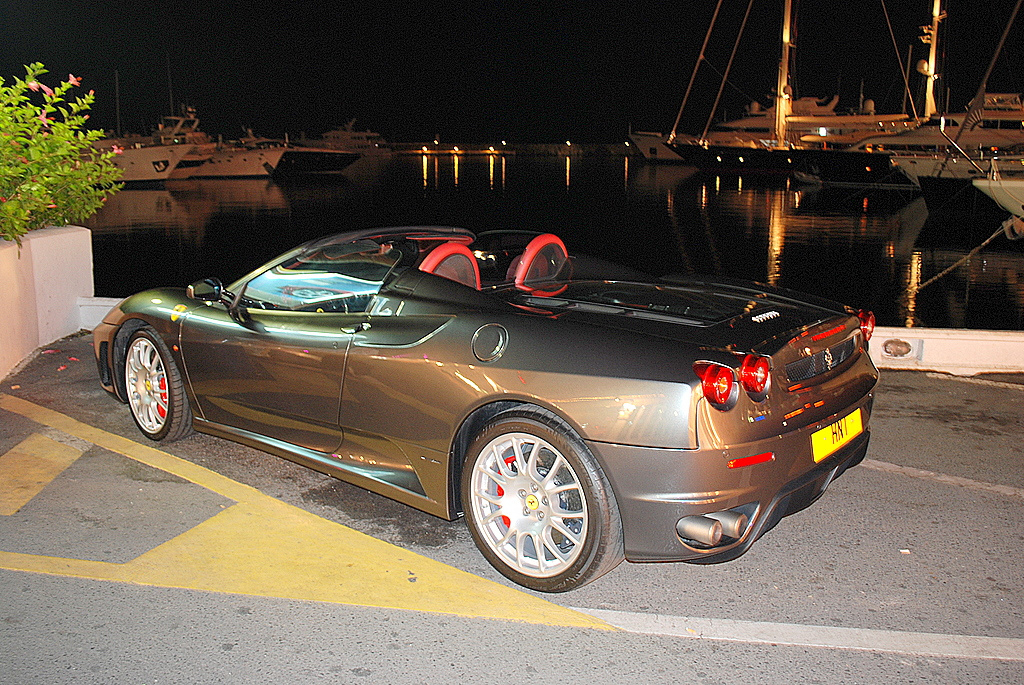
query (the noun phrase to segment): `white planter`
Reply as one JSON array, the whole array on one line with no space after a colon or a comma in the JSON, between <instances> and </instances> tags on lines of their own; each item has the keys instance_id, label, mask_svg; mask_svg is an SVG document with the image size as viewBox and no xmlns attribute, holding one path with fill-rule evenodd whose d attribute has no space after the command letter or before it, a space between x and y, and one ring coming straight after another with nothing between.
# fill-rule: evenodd
<instances>
[{"instance_id":1,"label":"white planter","mask_svg":"<svg viewBox=\"0 0 1024 685\"><path fill-rule=\"evenodd\" d=\"M85 227L65 226L32 231L23 236L20 252L16 243L0 239L0 378L4 377L17 365L39 347L80 330L82 326L78 297L91 298L94 292L91 231Z\"/></svg>"}]
</instances>

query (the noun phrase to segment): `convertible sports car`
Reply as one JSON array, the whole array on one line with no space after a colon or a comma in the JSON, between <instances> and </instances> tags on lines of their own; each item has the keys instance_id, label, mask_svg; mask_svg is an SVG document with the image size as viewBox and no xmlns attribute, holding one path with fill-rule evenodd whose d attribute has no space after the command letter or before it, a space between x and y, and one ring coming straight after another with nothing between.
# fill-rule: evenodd
<instances>
[{"instance_id":1,"label":"convertible sports car","mask_svg":"<svg viewBox=\"0 0 1024 685\"><path fill-rule=\"evenodd\" d=\"M129 407L140 430L152 440L177 440L195 429L282 456L446 519L466 518L478 549L499 572L528 588L551 592L570 590L595 579L623 560L721 562L739 556L782 518L811 504L834 479L865 456L876 371L866 351L875 317L836 304L762 285L683 278L660 280L584 257L569 257L561 240L553 234L473 233L450 227L405 227L343 234L307 242L228 286L211 277L186 288L153 289L124 299L93 332L101 385Z\"/></svg>"}]
</instances>

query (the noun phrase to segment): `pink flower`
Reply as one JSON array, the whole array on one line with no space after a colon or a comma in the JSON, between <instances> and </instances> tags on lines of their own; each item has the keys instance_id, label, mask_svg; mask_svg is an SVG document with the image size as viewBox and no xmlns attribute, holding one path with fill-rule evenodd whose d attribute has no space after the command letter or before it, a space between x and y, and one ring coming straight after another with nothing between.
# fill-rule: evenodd
<instances>
[{"instance_id":1,"label":"pink flower","mask_svg":"<svg viewBox=\"0 0 1024 685\"><path fill-rule=\"evenodd\" d=\"M58 205L50 203L52 204L47 205L47 208L57 208L57 206Z\"/></svg>"},{"instance_id":2,"label":"pink flower","mask_svg":"<svg viewBox=\"0 0 1024 685\"><path fill-rule=\"evenodd\" d=\"M40 121L45 125L48 126L52 120L46 117L46 112L44 111L36 118Z\"/></svg>"},{"instance_id":3,"label":"pink flower","mask_svg":"<svg viewBox=\"0 0 1024 685\"><path fill-rule=\"evenodd\" d=\"M118 155L123 154L124 148L115 144L111 146L114 153Z\"/></svg>"},{"instance_id":4,"label":"pink flower","mask_svg":"<svg viewBox=\"0 0 1024 685\"><path fill-rule=\"evenodd\" d=\"M71 85L76 87L81 85L81 78L77 77L76 78L73 74L69 74L68 81Z\"/></svg>"},{"instance_id":5,"label":"pink flower","mask_svg":"<svg viewBox=\"0 0 1024 685\"><path fill-rule=\"evenodd\" d=\"M54 93L49 87L45 85L38 82L33 81L28 84L29 89L35 92L43 91L46 96L52 97Z\"/></svg>"}]
</instances>

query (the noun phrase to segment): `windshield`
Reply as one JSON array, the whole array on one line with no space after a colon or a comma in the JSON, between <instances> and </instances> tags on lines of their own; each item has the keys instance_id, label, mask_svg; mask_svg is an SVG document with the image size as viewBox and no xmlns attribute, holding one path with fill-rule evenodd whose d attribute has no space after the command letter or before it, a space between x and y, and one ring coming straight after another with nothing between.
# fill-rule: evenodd
<instances>
[{"instance_id":1,"label":"windshield","mask_svg":"<svg viewBox=\"0 0 1024 685\"><path fill-rule=\"evenodd\" d=\"M249 301L274 309L329 311L363 311L401 257L401 252L390 243L379 244L370 240L338 244L318 245L296 253L289 254L286 258L250 279L245 287L244 297Z\"/></svg>"}]
</instances>

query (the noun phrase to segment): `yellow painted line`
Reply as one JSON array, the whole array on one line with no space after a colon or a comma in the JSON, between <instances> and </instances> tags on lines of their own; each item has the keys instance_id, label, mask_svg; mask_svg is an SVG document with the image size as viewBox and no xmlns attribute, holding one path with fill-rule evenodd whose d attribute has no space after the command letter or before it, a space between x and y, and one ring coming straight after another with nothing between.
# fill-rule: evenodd
<instances>
[{"instance_id":1,"label":"yellow painted line","mask_svg":"<svg viewBox=\"0 0 1024 685\"><path fill-rule=\"evenodd\" d=\"M180 477L238 502L192 529L123 564L41 556L0 551L0 568L21 571L157 586L429 612L550 625L616 630L605 621L465 572L308 513L188 461L88 425L67 416L11 396L0 394L0 408Z\"/></svg>"},{"instance_id":2,"label":"yellow painted line","mask_svg":"<svg viewBox=\"0 0 1024 685\"><path fill-rule=\"evenodd\" d=\"M0 515L13 515L41 491L66 468L81 456L81 451L53 440L40 434L33 434L0 457Z\"/></svg>"}]
</instances>

